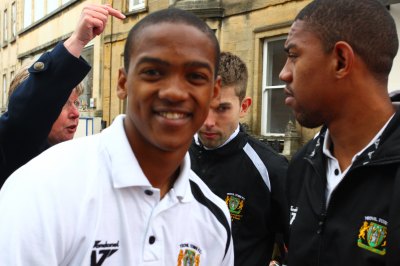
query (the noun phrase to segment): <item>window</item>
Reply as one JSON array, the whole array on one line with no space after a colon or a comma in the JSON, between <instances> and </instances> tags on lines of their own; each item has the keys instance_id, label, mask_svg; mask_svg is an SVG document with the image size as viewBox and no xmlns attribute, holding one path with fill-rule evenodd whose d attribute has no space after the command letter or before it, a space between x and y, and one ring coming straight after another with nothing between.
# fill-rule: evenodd
<instances>
[{"instance_id":1,"label":"window","mask_svg":"<svg viewBox=\"0 0 400 266\"><path fill-rule=\"evenodd\" d=\"M11 32L12 38L13 40L16 36L17 31L16 24L16 2L13 2L11 5Z\"/></svg>"},{"instance_id":2,"label":"window","mask_svg":"<svg viewBox=\"0 0 400 266\"><path fill-rule=\"evenodd\" d=\"M273 39L267 39L264 41L263 54L263 76L262 99L262 116L261 133L264 135L280 134L281 135L285 133L286 127L289 121L294 119L291 109L284 104L285 97L284 92L285 83L279 79L279 74L283 67L286 61L286 54L283 48L284 46L285 38L277 38Z\"/></svg>"},{"instance_id":3,"label":"window","mask_svg":"<svg viewBox=\"0 0 400 266\"><path fill-rule=\"evenodd\" d=\"M25 28L32 24L32 1L30 0L25 0L24 3L24 20L23 24L24 28Z\"/></svg>"},{"instance_id":4,"label":"window","mask_svg":"<svg viewBox=\"0 0 400 266\"><path fill-rule=\"evenodd\" d=\"M44 17L45 13L45 9L44 0L34 0L34 21L38 21L40 19Z\"/></svg>"},{"instance_id":5,"label":"window","mask_svg":"<svg viewBox=\"0 0 400 266\"><path fill-rule=\"evenodd\" d=\"M82 105L83 108L90 107L90 100L93 96L93 68L86 76L83 81L83 88L84 86L83 92L79 97L81 101ZM93 45L87 47L83 50L81 56L90 64L88 65L93 65L94 48Z\"/></svg>"},{"instance_id":6,"label":"window","mask_svg":"<svg viewBox=\"0 0 400 266\"><path fill-rule=\"evenodd\" d=\"M61 6L76 0L25 0L23 1L24 5L24 20L23 27L26 28L30 26L33 23L41 19L47 15L51 13Z\"/></svg>"},{"instance_id":7,"label":"window","mask_svg":"<svg viewBox=\"0 0 400 266\"><path fill-rule=\"evenodd\" d=\"M8 25L7 21L8 21L7 9L5 9L3 15L3 42L7 42L8 40Z\"/></svg>"},{"instance_id":8,"label":"window","mask_svg":"<svg viewBox=\"0 0 400 266\"><path fill-rule=\"evenodd\" d=\"M13 80L15 76L15 72L13 71L11 71L10 74L10 84L12 80L13 82Z\"/></svg>"},{"instance_id":9,"label":"window","mask_svg":"<svg viewBox=\"0 0 400 266\"><path fill-rule=\"evenodd\" d=\"M50 13L57 9L59 6L59 5L58 1L54 0L52 1L47 1L47 13Z\"/></svg>"},{"instance_id":10,"label":"window","mask_svg":"<svg viewBox=\"0 0 400 266\"><path fill-rule=\"evenodd\" d=\"M7 86L7 79L6 74L3 74L3 81L2 96L2 107L5 108L6 106L6 102Z\"/></svg>"},{"instance_id":11,"label":"window","mask_svg":"<svg viewBox=\"0 0 400 266\"><path fill-rule=\"evenodd\" d=\"M145 0L129 0L129 11L132 11L145 8Z\"/></svg>"}]
</instances>

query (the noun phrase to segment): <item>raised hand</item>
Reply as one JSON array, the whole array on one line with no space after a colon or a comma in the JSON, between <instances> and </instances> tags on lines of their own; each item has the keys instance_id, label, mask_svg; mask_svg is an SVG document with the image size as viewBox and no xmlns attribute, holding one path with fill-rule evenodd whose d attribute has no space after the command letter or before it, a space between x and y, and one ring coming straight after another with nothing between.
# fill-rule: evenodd
<instances>
[{"instance_id":1,"label":"raised hand","mask_svg":"<svg viewBox=\"0 0 400 266\"><path fill-rule=\"evenodd\" d=\"M119 19L123 19L126 17L120 11L113 8L108 4L101 5L97 4L87 4L83 9L79 20L76 28L71 37L67 39L64 43L64 45L69 52L75 56L79 57L85 45L91 41L95 37L103 32L106 26L109 16L113 16Z\"/></svg>"}]
</instances>

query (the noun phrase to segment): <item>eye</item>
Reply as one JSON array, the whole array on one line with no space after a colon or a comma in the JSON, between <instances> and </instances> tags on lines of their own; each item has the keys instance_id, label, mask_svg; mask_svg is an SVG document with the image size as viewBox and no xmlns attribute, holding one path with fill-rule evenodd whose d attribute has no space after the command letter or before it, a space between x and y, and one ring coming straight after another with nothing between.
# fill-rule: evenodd
<instances>
[{"instance_id":1,"label":"eye","mask_svg":"<svg viewBox=\"0 0 400 266\"><path fill-rule=\"evenodd\" d=\"M155 69L149 69L142 72L142 73L149 76L156 76L160 75L160 71L159 71Z\"/></svg>"},{"instance_id":2,"label":"eye","mask_svg":"<svg viewBox=\"0 0 400 266\"><path fill-rule=\"evenodd\" d=\"M298 56L298 54L294 52L289 50L288 52L287 50L287 58L292 61L296 59Z\"/></svg>"},{"instance_id":3,"label":"eye","mask_svg":"<svg viewBox=\"0 0 400 266\"><path fill-rule=\"evenodd\" d=\"M81 106L81 102L78 100L76 100L72 103L76 106L75 107L79 109Z\"/></svg>"},{"instance_id":4,"label":"eye","mask_svg":"<svg viewBox=\"0 0 400 266\"><path fill-rule=\"evenodd\" d=\"M192 72L194 73L190 73L187 75L187 79L191 82L197 84L202 84L208 81L209 80L208 76L202 73L196 72Z\"/></svg>"},{"instance_id":5,"label":"eye","mask_svg":"<svg viewBox=\"0 0 400 266\"><path fill-rule=\"evenodd\" d=\"M145 80L153 81L158 79L162 76L162 72L160 70L153 68L147 68L145 69L144 69L139 72L141 77Z\"/></svg>"},{"instance_id":6,"label":"eye","mask_svg":"<svg viewBox=\"0 0 400 266\"><path fill-rule=\"evenodd\" d=\"M229 110L230 108L227 106L221 105L223 106L218 106L217 111L219 113L223 113Z\"/></svg>"}]
</instances>

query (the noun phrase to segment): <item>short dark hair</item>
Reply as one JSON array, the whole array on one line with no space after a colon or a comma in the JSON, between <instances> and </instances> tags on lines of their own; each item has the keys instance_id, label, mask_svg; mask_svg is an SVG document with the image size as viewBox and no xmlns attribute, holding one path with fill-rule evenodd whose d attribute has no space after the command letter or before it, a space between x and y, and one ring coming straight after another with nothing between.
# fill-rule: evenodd
<instances>
[{"instance_id":1,"label":"short dark hair","mask_svg":"<svg viewBox=\"0 0 400 266\"><path fill-rule=\"evenodd\" d=\"M241 59L241 58L229 52L222 52L220 57L219 70L219 74L221 77L222 84L222 88L228 86L233 86L235 89L235 93L239 98L240 101L242 101L246 94L247 83L248 77L248 73L246 65Z\"/></svg>"},{"instance_id":2,"label":"short dark hair","mask_svg":"<svg viewBox=\"0 0 400 266\"><path fill-rule=\"evenodd\" d=\"M387 80L392 67L393 60L397 53L398 47L398 39L395 22L385 6L377 0L315 0L309 4L296 16L295 20L300 20L305 22L305 27L311 30L319 36L326 52L332 51L336 42L341 41L347 42L364 62L377 80Z\"/></svg>"},{"instance_id":3,"label":"short dark hair","mask_svg":"<svg viewBox=\"0 0 400 266\"><path fill-rule=\"evenodd\" d=\"M175 8L168 8L151 13L145 17L132 27L129 33L125 44L124 53L124 67L126 72L128 71L131 54L132 50L132 46L134 42L134 36L138 35L145 27L157 24L164 23L179 23L184 24L195 27L205 34L210 39L213 44L215 48L215 75L217 75L219 62L220 53L220 49L218 41L213 30L202 20L195 15L187 11Z\"/></svg>"}]
</instances>

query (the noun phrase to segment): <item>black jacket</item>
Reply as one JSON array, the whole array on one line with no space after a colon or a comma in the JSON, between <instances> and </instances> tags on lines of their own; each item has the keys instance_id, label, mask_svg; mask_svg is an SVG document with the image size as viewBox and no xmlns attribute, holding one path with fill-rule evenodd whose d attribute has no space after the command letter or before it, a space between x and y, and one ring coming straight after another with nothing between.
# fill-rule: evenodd
<instances>
[{"instance_id":1,"label":"black jacket","mask_svg":"<svg viewBox=\"0 0 400 266\"><path fill-rule=\"evenodd\" d=\"M242 130L233 140L223 147L213 150L207 150L193 142L190 149L192 168L205 183L210 187L213 192L226 201L231 214L232 222L232 234L234 243L235 259L235 265L246 266L267 266L270 260L276 232L283 232L288 215L284 194L284 183L287 167L287 159L276 152L269 146L251 137ZM269 180L264 181L259 171ZM257 161L256 157L262 160ZM260 163L257 169L256 164ZM257 153L255 157L253 152Z\"/></svg>"},{"instance_id":2,"label":"black jacket","mask_svg":"<svg viewBox=\"0 0 400 266\"><path fill-rule=\"evenodd\" d=\"M328 207L326 204L325 196L326 188L326 158L322 152L326 128L322 129L320 134L301 149L291 162L288 170L287 187L288 198L291 214L291 219L289 250L289 266L296 266L341 266L346 265L369 266L400 266L400 114L400 110L395 115L377 142L369 147L357 158L343 179L332 193Z\"/></svg>"},{"instance_id":3,"label":"black jacket","mask_svg":"<svg viewBox=\"0 0 400 266\"><path fill-rule=\"evenodd\" d=\"M14 91L9 100L8 111L3 114L0 118L0 188L8 177L18 168L36 156L49 147L47 139L53 124L59 116L63 106L68 99L73 89L80 83L90 70L90 67L83 58L76 58L68 52L61 42L50 52L45 53L35 62L43 62L43 68L35 68L34 64L29 68L30 76Z\"/></svg>"}]
</instances>

